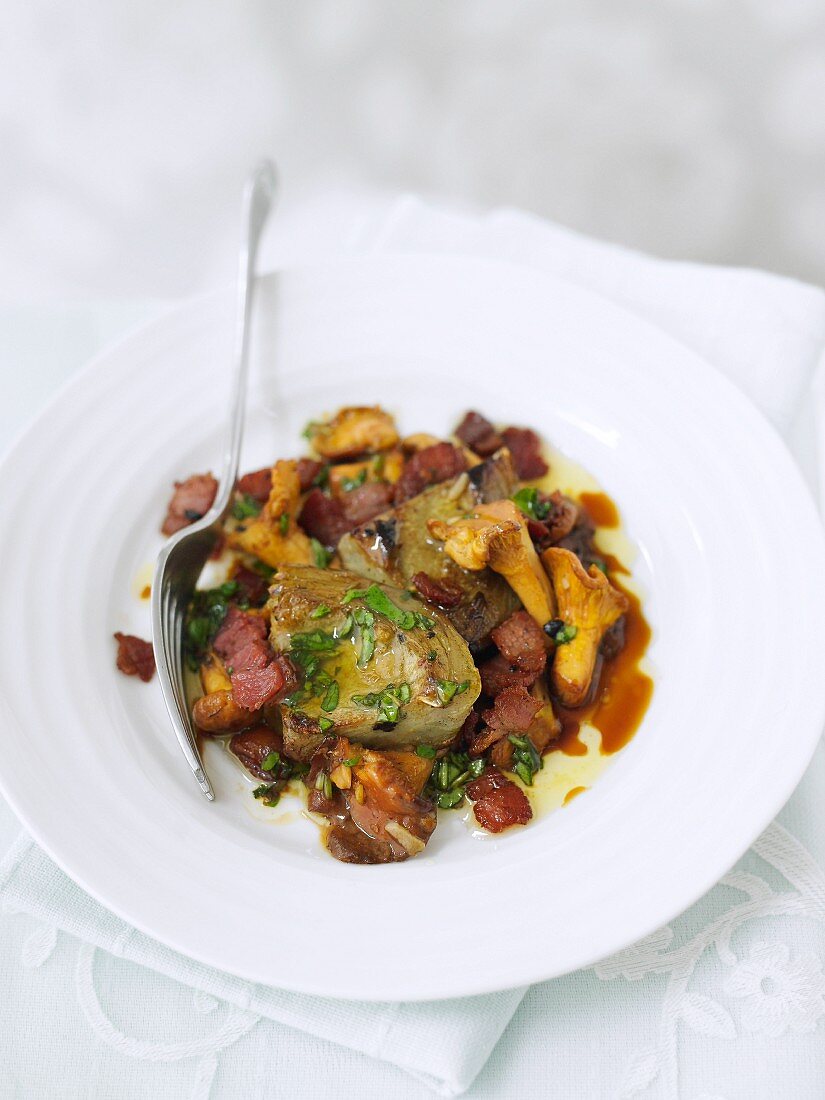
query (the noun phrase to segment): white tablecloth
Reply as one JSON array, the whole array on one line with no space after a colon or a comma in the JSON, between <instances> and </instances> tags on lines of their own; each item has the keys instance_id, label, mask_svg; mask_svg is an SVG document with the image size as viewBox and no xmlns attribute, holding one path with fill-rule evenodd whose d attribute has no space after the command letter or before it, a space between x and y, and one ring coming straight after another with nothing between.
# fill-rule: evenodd
<instances>
[{"instance_id":1,"label":"white tablecloth","mask_svg":"<svg viewBox=\"0 0 825 1100\"><path fill-rule=\"evenodd\" d=\"M357 1006L343 1007L326 1032L339 1040L331 1042L216 996L93 945L77 913L77 895L45 857L30 847L9 810L0 805L0 851L6 850L5 875L0 871L0 1097L266 1097L417 1098L469 1088L470 1097L679 1097L689 1100L783 1097L820 1100L825 1076L825 752L823 745L789 806L722 883L669 928L594 968L534 987L508 1019L517 1000L491 1007L507 1028L488 1059L498 1029L476 1029L475 1050L435 1049L408 1057L402 1045L417 1042L416 1016L375 1059L359 1052ZM480 222L426 209L412 199L379 218L328 207L276 232L269 245L269 258L381 247L498 255L543 267L612 297L690 343L734 378L788 436L812 484L816 483L815 403L809 399L816 360L825 339L825 302L819 291L761 274L664 264L592 242L525 216L503 212ZM0 349L7 381L0 423L6 437L78 366L112 336L156 311L157 305L102 303L57 309L0 311Z\"/></svg>"}]
</instances>

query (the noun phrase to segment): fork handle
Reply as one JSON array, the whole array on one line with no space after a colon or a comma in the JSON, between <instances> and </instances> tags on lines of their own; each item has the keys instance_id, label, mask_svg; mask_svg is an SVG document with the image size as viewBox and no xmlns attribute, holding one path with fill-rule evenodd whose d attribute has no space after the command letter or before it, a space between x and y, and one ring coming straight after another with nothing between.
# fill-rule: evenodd
<instances>
[{"instance_id":1,"label":"fork handle","mask_svg":"<svg viewBox=\"0 0 825 1100\"><path fill-rule=\"evenodd\" d=\"M211 511L215 513L223 513L230 499L237 478L243 431L249 363L249 344L250 322L253 300L256 258L260 239L274 200L277 182L275 166L268 160L263 160L250 175L245 187L243 199L243 239L240 254L234 361L232 369L231 392L231 412L222 475L220 479L218 496Z\"/></svg>"}]
</instances>

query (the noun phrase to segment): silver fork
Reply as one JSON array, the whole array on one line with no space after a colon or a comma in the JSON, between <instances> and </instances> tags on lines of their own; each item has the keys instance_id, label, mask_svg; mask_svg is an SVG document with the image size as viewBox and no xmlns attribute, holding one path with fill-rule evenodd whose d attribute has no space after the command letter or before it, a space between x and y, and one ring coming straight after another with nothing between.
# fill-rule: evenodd
<instances>
[{"instance_id":1,"label":"silver fork","mask_svg":"<svg viewBox=\"0 0 825 1100\"><path fill-rule=\"evenodd\" d=\"M229 509L237 476L243 429L248 369L249 335L256 258L259 241L273 202L276 183L274 165L264 160L250 176L245 187L243 205L243 239L240 253L239 292L231 394L231 416L222 472L215 501L209 512L199 520L171 537L159 554L154 571L151 608L154 655L164 700L181 749L204 795L214 801L214 792L204 769L185 695L183 655L183 634L185 613L201 571L215 545L224 519Z\"/></svg>"}]
</instances>

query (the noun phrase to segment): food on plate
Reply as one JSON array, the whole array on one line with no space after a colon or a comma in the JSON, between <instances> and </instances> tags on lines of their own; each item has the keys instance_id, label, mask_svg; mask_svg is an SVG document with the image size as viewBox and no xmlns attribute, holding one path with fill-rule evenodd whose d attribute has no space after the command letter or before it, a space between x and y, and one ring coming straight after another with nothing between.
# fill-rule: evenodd
<instances>
[{"instance_id":1,"label":"food on plate","mask_svg":"<svg viewBox=\"0 0 825 1100\"><path fill-rule=\"evenodd\" d=\"M152 644L134 635L117 632L113 635L117 643L116 665L118 669L126 675L137 676L144 682L150 681L154 675L155 663Z\"/></svg>"},{"instance_id":2,"label":"food on plate","mask_svg":"<svg viewBox=\"0 0 825 1100\"><path fill-rule=\"evenodd\" d=\"M640 666L650 633L623 565L598 542L604 529L619 523L614 504L601 494L574 491L558 480L535 430L494 424L474 410L467 413L447 440L423 431L402 437L391 414L377 406L356 406L310 423L305 434L313 453L250 472L239 479L224 533L220 583L197 589L187 613L186 654L194 680L192 716L201 735L220 742L256 784L251 794L264 806L277 806L285 792L305 791L307 811L324 826L325 846L338 861L370 864L403 861L423 852L442 812L457 810L480 831L493 834L527 825L540 807L536 796L545 766L589 751L578 735L589 727L601 735L600 752L606 755L627 742L642 718L653 684ZM173 531L200 517L215 497L212 475L195 475L177 484L162 530ZM131 673L128 656L118 655L118 666Z\"/></svg>"}]
</instances>

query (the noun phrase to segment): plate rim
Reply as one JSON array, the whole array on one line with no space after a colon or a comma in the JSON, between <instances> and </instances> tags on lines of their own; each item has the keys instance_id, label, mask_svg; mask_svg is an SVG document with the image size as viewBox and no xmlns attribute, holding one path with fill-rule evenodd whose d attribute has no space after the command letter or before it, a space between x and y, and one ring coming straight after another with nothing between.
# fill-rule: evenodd
<instances>
[{"instance_id":1,"label":"plate rim","mask_svg":"<svg viewBox=\"0 0 825 1100\"><path fill-rule=\"evenodd\" d=\"M415 253L333 258L319 262L291 265L257 276L262 281L297 274L305 276L340 268L380 268L392 265L414 268L434 263L443 268L465 267L516 270L551 288L558 285L582 300L596 301L605 312L621 316L641 333L651 333L660 345L669 344L693 360L712 383L727 392L727 397L759 422L761 433L783 457L807 510L806 524L813 520L821 560L825 563L825 537L811 490L782 436L749 396L703 356L652 323L604 296L564 279L513 262L429 253ZM752 837L731 859L727 854L721 871L717 862L701 882L691 889L666 918L656 914L630 942L622 934L620 943L573 960L563 969L500 981L468 981L457 991L426 989L403 995L406 1001L426 1001L489 993L549 979L587 967L631 945L684 912L709 891L751 846L789 799L807 769L819 741L819 733L812 736L792 780L762 802L761 824ZM149 320L136 326L102 348L61 385L31 420L21 428L0 458L0 482L6 477L16 449L29 435L35 433L42 420L76 387L82 389L89 377L124 346L141 339L147 331L163 325L198 306L223 299L229 292L228 286L196 295L171 305ZM110 902L71 867L71 861L58 856L36 823L29 820L10 790L0 760L0 791L32 838L69 877L108 910L147 935L188 957L259 984L261 975L228 965L162 936ZM308 981L297 984L278 981L279 988L340 999L353 999L351 994L330 993L327 987ZM387 992L376 987L375 992L357 992L357 999L367 1001L387 1000ZM820 729L825 720L825 686L815 715Z\"/></svg>"}]
</instances>

